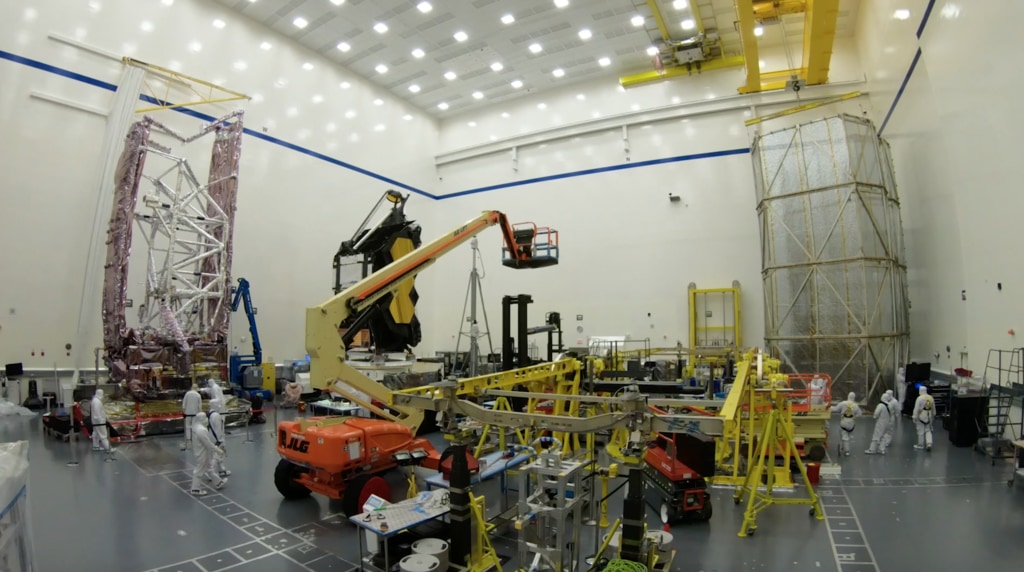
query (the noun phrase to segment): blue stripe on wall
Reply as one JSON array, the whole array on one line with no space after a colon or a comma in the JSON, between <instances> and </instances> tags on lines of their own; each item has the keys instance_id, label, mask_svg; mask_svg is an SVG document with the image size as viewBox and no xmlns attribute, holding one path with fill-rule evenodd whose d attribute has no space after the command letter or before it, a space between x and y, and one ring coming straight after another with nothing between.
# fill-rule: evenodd
<instances>
[{"instance_id":1,"label":"blue stripe on wall","mask_svg":"<svg viewBox=\"0 0 1024 572\"><path fill-rule=\"evenodd\" d=\"M882 137L884 131L904 92L915 69L922 54L921 48L918 48L900 87L897 92L891 105L878 131L878 137Z\"/></svg>"},{"instance_id":2,"label":"blue stripe on wall","mask_svg":"<svg viewBox=\"0 0 1024 572\"><path fill-rule=\"evenodd\" d=\"M926 26L932 12L936 0L929 0L924 12L921 22L918 29L916 33L917 38L920 39Z\"/></svg>"},{"instance_id":3,"label":"blue stripe on wall","mask_svg":"<svg viewBox=\"0 0 1024 572\"><path fill-rule=\"evenodd\" d=\"M687 155L630 163L626 163L609 166L563 173L482 187L438 196L437 199L444 199L540 183L550 181L596 174L650 166L664 164L742 154L747 154L751 151L748 147L728 150Z\"/></svg>"},{"instance_id":4,"label":"blue stripe on wall","mask_svg":"<svg viewBox=\"0 0 1024 572\"><path fill-rule=\"evenodd\" d=\"M428 198L440 200L563 179L671 163L750 153L748 148L678 156L631 163L627 163L564 173L481 187L442 195L435 195L380 174L249 128L245 128L244 133L250 136L343 168ZM0 58L110 91L116 91L116 85L35 60L0 50ZM173 109L173 111L207 122L213 121L217 118L186 107ZM154 105L159 105L167 103L147 95L140 95L141 100Z\"/></svg>"}]
</instances>

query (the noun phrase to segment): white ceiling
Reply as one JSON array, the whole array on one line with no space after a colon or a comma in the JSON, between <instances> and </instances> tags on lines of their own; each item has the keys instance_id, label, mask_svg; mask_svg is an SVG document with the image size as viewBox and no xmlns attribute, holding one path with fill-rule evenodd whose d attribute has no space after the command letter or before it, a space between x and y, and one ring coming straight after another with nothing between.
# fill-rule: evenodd
<instances>
[{"instance_id":1,"label":"white ceiling","mask_svg":"<svg viewBox=\"0 0 1024 572\"><path fill-rule=\"evenodd\" d=\"M585 80L607 77L611 82L621 75L652 69L652 59L645 50L661 37L644 0L571 0L566 8L557 8L552 0L430 0L433 9L424 14L417 7L421 0L345 0L339 5L333 0L217 0L223 4L300 43L425 110L443 117L476 106L485 106ZM698 7L706 31L718 31L722 39L721 49L727 54L739 53L739 37L735 30L733 0L689 0ZM671 0L658 0L674 39L686 38L678 23L690 14L691 6L678 11ZM840 35L852 34L858 0L841 0ZM801 14L785 19L786 36L802 34ZM635 27L630 21L637 14L645 16L645 26ZM292 24L297 16L306 19L309 25L301 29ZM452 34L464 30L469 39L458 43ZM527 48L534 43L540 43L544 51L534 54ZM374 30L375 23L386 23L388 30L382 34ZM581 40L579 30L589 28L593 37ZM410 54L417 47L427 54L419 60ZM500 20L506 14L514 15L515 23L505 24ZM347 53L336 48L342 40L352 47ZM776 32L768 29L763 41L772 42ZM611 64L603 68L597 60L610 57ZM389 69L383 75L374 70L382 63ZM557 79L551 72L560 67L565 76ZM504 68L495 73L490 66L499 61ZM456 72L456 80L444 79L445 72ZM523 88L512 88L512 80L523 81ZM449 104L446 112L438 108L440 101ZM421 89L415 94L408 89L414 84ZM474 91L483 94L483 98L473 98Z\"/></svg>"}]
</instances>

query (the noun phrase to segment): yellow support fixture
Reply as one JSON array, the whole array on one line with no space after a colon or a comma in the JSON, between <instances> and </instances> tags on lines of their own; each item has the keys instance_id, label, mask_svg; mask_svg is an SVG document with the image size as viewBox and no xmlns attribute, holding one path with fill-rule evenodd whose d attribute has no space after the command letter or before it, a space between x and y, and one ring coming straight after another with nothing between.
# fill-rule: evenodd
<instances>
[{"instance_id":1,"label":"yellow support fixture","mask_svg":"<svg viewBox=\"0 0 1024 572\"><path fill-rule=\"evenodd\" d=\"M806 0L803 45L803 62L802 66L806 71L805 81L809 85L818 85L828 82L829 70L837 24L839 0Z\"/></svg>"},{"instance_id":2,"label":"yellow support fixture","mask_svg":"<svg viewBox=\"0 0 1024 572\"><path fill-rule=\"evenodd\" d=\"M500 560L490 541L489 534L494 530L495 525L488 522L485 516L485 510L484 497L479 497L470 493L470 506L472 518L476 521L475 532L475 541L472 543L470 561L468 568L469 572L484 572L493 568L499 572L503 572Z\"/></svg>"},{"instance_id":3,"label":"yellow support fixture","mask_svg":"<svg viewBox=\"0 0 1024 572\"><path fill-rule=\"evenodd\" d=\"M758 44L754 31L755 23L752 0L736 0L737 14L746 73L746 83L738 89L739 93L743 94L761 91Z\"/></svg>"},{"instance_id":4,"label":"yellow support fixture","mask_svg":"<svg viewBox=\"0 0 1024 572\"><path fill-rule=\"evenodd\" d=\"M776 19L784 15L801 13L806 11L806 6L807 2L804 0L761 0L754 2L753 11L756 19L760 22Z\"/></svg>"},{"instance_id":5,"label":"yellow support fixture","mask_svg":"<svg viewBox=\"0 0 1024 572\"><path fill-rule=\"evenodd\" d=\"M249 96L179 72L128 57L123 57L122 61L127 65L140 68L163 80L165 86L160 90L154 89L149 82L148 75L144 82L145 90L144 94L159 102L156 106L136 110L137 113L194 106L243 100L251 100ZM170 103L172 84L179 84L192 92L199 100L178 103ZM205 90L196 89L196 85L206 88Z\"/></svg>"},{"instance_id":6,"label":"yellow support fixture","mask_svg":"<svg viewBox=\"0 0 1024 572\"><path fill-rule=\"evenodd\" d=\"M658 4L657 0L645 0L650 10L664 41L669 42L671 38Z\"/></svg>"},{"instance_id":7,"label":"yellow support fixture","mask_svg":"<svg viewBox=\"0 0 1024 572\"><path fill-rule=\"evenodd\" d=\"M772 384L771 389L758 391L762 394L769 392L772 409L768 416L758 441L759 456L753 469L748 472L742 487L737 488L733 501L739 505L747 495L747 506L738 536L743 537L754 534L757 528L756 521L757 514L773 505L811 505L810 514L820 521L824 518L819 499L811 485L805 466L798 453L793 455L801 474L804 484L809 496L805 498L776 498L773 493L778 477L775 452L782 440L783 458L783 467L788 474L789 468L789 455L795 452L796 448L791 424L784 420L791 406L785 396ZM765 491L759 490L763 482Z\"/></svg>"},{"instance_id":8,"label":"yellow support fixture","mask_svg":"<svg viewBox=\"0 0 1024 572\"><path fill-rule=\"evenodd\" d=\"M667 68L662 71L652 70L620 77L619 82L622 87L628 87L690 75L710 71L744 65L744 56L730 56L701 62L699 73L695 64L689 70L686 65Z\"/></svg>"},{"instance_id":9,"label":"yellow support fixture","mask_svg":"<svg viewBox=\"0 0 1024 572\"><path fill-rule=\"evenodd\" d=\"M745 121L745 126L750 126L774 119L798 113L819 107L852 99L862 96L862 92L856 91L849 93L812 102L807 103L752 119Z\"/></svg>"}]
</instances>

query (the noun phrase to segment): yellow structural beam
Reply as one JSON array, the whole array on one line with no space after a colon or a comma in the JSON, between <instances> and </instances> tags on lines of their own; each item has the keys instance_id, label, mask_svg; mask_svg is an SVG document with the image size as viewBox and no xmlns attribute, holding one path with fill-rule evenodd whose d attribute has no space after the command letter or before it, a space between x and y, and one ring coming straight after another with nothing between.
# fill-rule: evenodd
<instances>
[{"instance_id":1,"label":"yellow structural beam","mask_svg":"<svg viewBox=\"0 0 1024 572\"><path fill-rule=\"evenodd\" d=\"M825 84L828 80L829 69L837 25L839 0L806 0L803 45L803 62L802 66L806 71L805 81L809 85Z\"/></svg>"},{"instance_id":2,"label":"yellow structural beam","mask_svg":"<svg viewBox=\"0 0 1024 572\"><path fill-rule=\"evenodd\" d=\"M657 25L663 40L669 42L671 39L668 29L660 10L657 0L645 0Z\"/></svg>"},{"instance_id":3,"label":"yellow structural beam","mask_svg":"<svg viewBox=\"0 0 1024 572\"><path fill-rule=\"evenodd\" d=\"M806 6L807 2L804 0L760 0L753 3L753 11L756 19L761 22L774 19L784 15L801 13L806 11Z\"/></svg>"},{"instance_id":4,"label":"yellow structural beam","mask_svg":"<svg viewBox=\"0 0 1024 572\"><path fill-rule=\"evenodd\" d=\"M860 97L862 93L858 91L849 93L812 102L800 105L759 117L745 121L745 125L749 126L753 125L777 118L794 114L826 105Z\"/></svg>"},{"instance_id":5,"label":"yellow structural beam","mask_svg":"<svg viewBox=\"0 0 1024 572\"><path fill-rule=\"evenodd\" d=\"M738 89L739 93L754 93L762 90L759 65L759 54L757 40L754 32L755 22L752 0L736 0L736 6L746 74L746 82Z\"/></svg>"},{"instance_id":6,"label":"yellow structural beam","mask_svg":"<svg viewBox=\"0 0 1024 572\"><path fill-rule=\"evenodd\" d=\"M620 77L619 82L622 87L629 87L698 73L696 63L689 69L685 66L680 66L668 68L662 71L652 70ZM714 70L740 66L744 64L744 58L740 56L733 56L701 62L700 72L710 71Z\"/></svg>"},{"instance_id":7,"label":"yellow structural beam","mask_svg":"<svg viewBox=\"0 0 1024 572\"><path fill-rule=\"evenodd\" d=\"M156 89L150 85L148 79L144 80L144 93L160 103L151 107L136 110L137 113L141 113L164 109L171 109L194 106L204 104L210 104L252 99L243 93L227 89L207 81L156 65L131 58L125 57L121 60L127 65L140 68L162 79L165 83L163 89ZM196 100L173 104L169 102L171 95L172 84L176 82L189 90L199 99ZM198 86L206 89L197 89Z\"/></svg>"}]
</instances>

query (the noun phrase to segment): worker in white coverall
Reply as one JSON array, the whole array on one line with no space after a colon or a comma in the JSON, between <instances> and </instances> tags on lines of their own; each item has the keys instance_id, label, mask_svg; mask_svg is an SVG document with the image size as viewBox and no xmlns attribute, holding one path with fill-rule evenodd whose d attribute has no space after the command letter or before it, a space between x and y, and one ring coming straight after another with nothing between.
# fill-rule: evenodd
<instances>
[{"instance_id":1,"label":"worker in white coverall","mask_svg":"<svg viewBox=\"0 0 1024 572\"><path fill-rule=\"evenodd\" d=\"M887 390L882 398L885 400L887 395L890 415L889 422L885 429L881 445L883 451L887 450L891 444L893 437L897 421L899 417L901 409L900 405L894 396L892 390Z\"/></svg>"},{"instance_id":2,"label":"worker in white coverall","mask_svg":"<svg viewBox=\"0 0 1024 572\"><path fill-rule=\"evenodd\" d=\"M891 426L894 421L896 409L891 396L888 392L882 396L881 401L876 407L873 414L875 421L875 425L871 443L865 454L885 454L885 450L888 444L886 438L887 432L891 434Z\"/></svg>"},{"instance_id":3,"label":"worker in white coverall","mask_svg":"<svg viewBox=\"0 0 1024 572\"><path fill-rule=\"evenodd\" d=\"M224 418L222 414L212 410L209 415L209 429L214 440L216 447L214 451L213 460L214 469L220 477L226 477L232 473L224 467L224 459L226 458L225 439L226 434L225 429Z\"/></svg>"},{"instance_id":4,"label":"worker in white coverall","mask_svg":"<svg viewBox=\"0 0 1024 572\"><path fill-rule=\"evenodd\" d=\"M182 452L192 445L192 426L194 421L195 415L201 411L202 405L202 399L197 386L193 385L183 398L182 403L182 407L184 419L184 441L181 447Z\"/></svg>"},{"instance_id":5,"label":"worker in white coverall","mask_svg":"<svg viewBox=\"0 0 1024 572\"><path fill-rule=\"evenodd\" d=\"M856 418L862 415L862 411L855 399L856 397L854 392L848 393L848 399L832 407L832 412L836 413L840 413L840 425L841 433L840 453L848 457L851 453L851 447L850 442L856 423Z\"/></svg>"},{"instance_id":6,"label":"worker in white coverall","mask_svg":"<svg viewBox=\"0 0 1024 572\"><path fill-rule=\"evenodd\" d=\"M935 405L934 398L928 394L926 387L922 385L919 389L919 395L916 400L913 412L913 417L917 431L918 441L914 448L919 450L923 449L931 452L933 441L932 426L935 416Z\"/></svg>"},{"instance_id":7,"label":"worker in white coverall","mask_svg":"<svg viewBox=\"0 0 1024 572\"><path fill-rule=\"evenodd\" d=\"M196 464L194 469L191 490L191 494L198 496L207 494L206 490L201 487L203 478L212 482L217 490L221 489L227 482L227 478L222 478L214 471L213 463L216 445L208 428L209 422L206 414L200 411L195 418L193 428L193 451L196 457Z\"/></svg>"},{"instance_id":8,"label":"worker in white coverall","mask_svg":"<svg viewBox=\"0 0 1024 572\"><path fill-rule=\"evenodd\" d=\"M895 386L896 384L896 398L898 406L902 409L906 395L906 380L905 369L904 367L900 367L897 372Z\"/></svg>"},{"instance_id":9,"label":"worker in white coverall","mask_svg":"<svg viewBox=\"0 0 1024 572\"><path fill-rule=\"evenodd\" d=\"M106 412L102 401L104 393L102 389L96 389L94 396L91 401L90 406L90 412L92 428L93 451L110 451L110 447L107 424L108 420Z\"/></svg>"},{"instance_id":10,"label":"worker in white coverall","mask_svg":"<svg viewBox=\"0 0 1024 572\"><path fill-rule=\"evenodd\" d=\"M223 391L216 379L210 379L208 385L210 396L210 411L217 411L221 413L225 412L226 408L226 402Z\"/></svg>"}]
</instances>

